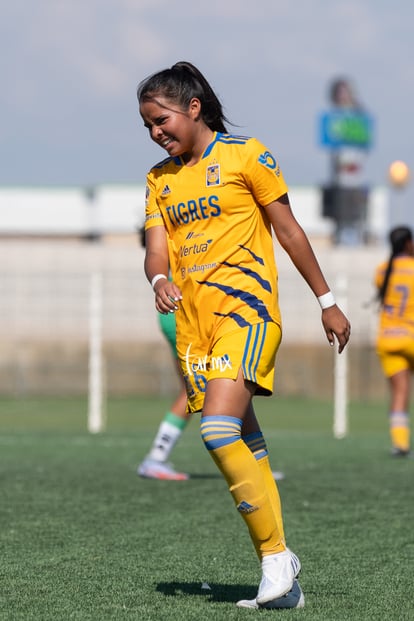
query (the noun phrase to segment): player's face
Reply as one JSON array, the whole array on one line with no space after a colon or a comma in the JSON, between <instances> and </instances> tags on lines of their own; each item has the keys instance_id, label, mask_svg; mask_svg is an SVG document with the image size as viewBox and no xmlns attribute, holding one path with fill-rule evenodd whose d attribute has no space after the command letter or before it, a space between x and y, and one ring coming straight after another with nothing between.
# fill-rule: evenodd
<instances>
[{"instance_id":1,"label":"player's face","mask_svg":"<svg viewBox=\"0 0 414 621\"><path fill-rule=\"evenodd\" d=\"M169 155L173 157L181 155L185 153L189 153L194 149L194 145L196 138L196 119L198 114L191 102L188 110L182 110L178 105L160 96L148 101L140 103L140 113L149 132L152 140L167 151Z\"/></svg>"}]
</instances>

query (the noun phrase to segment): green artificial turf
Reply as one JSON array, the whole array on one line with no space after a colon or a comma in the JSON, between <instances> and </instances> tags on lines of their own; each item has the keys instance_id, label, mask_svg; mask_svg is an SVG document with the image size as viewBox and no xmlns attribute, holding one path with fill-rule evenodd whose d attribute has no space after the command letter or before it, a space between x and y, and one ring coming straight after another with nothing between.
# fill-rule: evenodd
<instances>
[{"instance_id":1,"label":"green artificial turf","mask_svg":"<svg viewBox=\"0 0 414 621\"><path fill-rule=\"evenodd\" d=\"M107 401L107 430L93 436L86 431L87 402L83 399L0 399L0 619L32 621L100 620L185 621L269 618L330 621L401 621L414 619L414 609L413 460L390 458L385 404L349 404L349 435L340 441L332 437L332 404L301 399L257 399L256 404L270 451L273 468L286 473L280 485L288 545L300 556L303 568L300 579L307 603L304 610L258 611L237 609L234 601L255 596L261 572L245 528L222 479L200 441L197 420L192 420L172 456L175 466L193 475L187 483L143 480L136 475L136 467L148 449L169 400L139 397Z\"/></svg>"}]
</instances>

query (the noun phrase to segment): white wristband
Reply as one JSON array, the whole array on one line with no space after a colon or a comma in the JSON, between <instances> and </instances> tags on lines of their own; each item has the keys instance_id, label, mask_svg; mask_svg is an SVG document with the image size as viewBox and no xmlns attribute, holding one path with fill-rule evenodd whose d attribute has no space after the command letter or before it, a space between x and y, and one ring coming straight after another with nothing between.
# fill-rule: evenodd
<instances>
[{"instance_id":1,"label":"white wristband","mask_svg":"<svg viewBox=\"0 0 414 621\"><path fill-rule=\"evenodd\" d=\"M153 290L155 285L160 279L168 279L168 277L164 274L159 273L154 276L151 281L151 286Z\"/></svg>"},{"instance_id":2,"label":"white wristband","mask_svg":"<svg viewBox=\"0 0 414 621\"><path fill-rule=\"evenodd\" d=\"M322 295L317 298L319 303L322 310L329 308L335 305L336 303L333 295L331 291L328 291L328 292Z\"/></svg>"}]
</instances>

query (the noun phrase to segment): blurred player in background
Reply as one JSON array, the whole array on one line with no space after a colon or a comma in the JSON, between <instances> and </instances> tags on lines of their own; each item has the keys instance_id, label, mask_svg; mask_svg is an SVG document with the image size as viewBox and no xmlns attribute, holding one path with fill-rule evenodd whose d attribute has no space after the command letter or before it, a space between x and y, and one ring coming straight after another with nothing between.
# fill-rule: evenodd
<instances>
[{"instance_id":1,"label":"blurred player in background","mask_svg":"<svg viewBox=\"0 0 414 621\"><path fill-rule=\"evenodd\" d=\"M400 226L391 230L389 236L391 247L391 254L387 261L378 266L375 277L375 284L378 290L378 297L381 307L376 346L384 374L388 378L390 391L389 424L392 452L396 456L407 456L410 450L409 405L411 375L414 369L414 248L412 231L408 227Z\"/></svg>"},{"instance_id":2,"label":"blurred player in background","mask_svg":"<svg viewBox=\"0 0 414 621\"><path fill-rule=\"evenodd\" d=\"M273 390L275 357L281 338L281 328L272 229L319 301L322 309L322 322L330 345L337 338L341 352L350 335L350 324L336 304L305 234L291 212L286 185L277 162L267 148L256 139L228 134L222 105L203 75L191 63L181 62L148 78L137 87L140 112L152 140L166 150L168 157L152 168L147 177L145 273L154 291L156 309L162 313L176 312L178 353L186 383L189 410L201 413L201 436L209 453L226 480L237 509L245 522L262 567L262 576L256 599L237 602L242 607L298 607L303 605L303 596L296 578L300 568L300 561L286 546L279 493L271 471L267 447L252 405L253 395L271 395ZM271 105L261 100L262 109ZM216 536L221 536L218 523ZM171 265L172 282L168 277Z\"/></svg>"},{"instance_id":3,"label":"blurred player in background","mask_svg":"<svg viewBox=\"0 0 414 621\"><path fill-rule=\"evenodd\" d=\"M340 143L330 148L330 190L328 195L330 204L327 208L326 214L333 218L335 226L334 243L353 246L366 243L367 239L368 189L365 174L365 168L366 160L369 149L368 144L361 144L354 134L355 130L349 135L342 136ZM330 86L330 102L332 106L331 113L336 116L335 126L338 131L338 122L343 128L350 127L354 115L358 118L364 117L366 113L355 94L355 90L348 79L338 78L333 81Z\"/></svg>"},{"instance_id":4,"label":"blurred player in background","mask_svg":"<svg viewBox=\"0 0 414 621\"><path fill-rule=\"evenodd\" d=\"M177 359L176 342L176 325L174 313L157 313L160 327L162 332L170 346L180 385L180 392L161 422L151 447L150 451L138 467L137 471L139 475L145 478L168 480L187 480L189 475L175 470L172 464L168 460L173 449L190 420L191 413L187 411L187 399L186 388L179 363ZM145 230L143 226L139 231L141 244L145 249Z\"/></svg>"},{"instance_id":5,"label":"blurred player in background","mask_svg":"<svg viewBox=\"0 0 414 621\"><path fill-rule=\"evenodd\" d=\"M140 476L146 478L181 481L189 479L189 474L176 471L174 467L168 460L172 451L186 427L191 417L191 413L186 411L187 400L186 387L182 375L181 368L177 359L175 337L175 314L157 314L161 330L171 347L180 384L180 392L161 422L149 452L139 466L137 471Z\"/></svg>"}]
</instances>

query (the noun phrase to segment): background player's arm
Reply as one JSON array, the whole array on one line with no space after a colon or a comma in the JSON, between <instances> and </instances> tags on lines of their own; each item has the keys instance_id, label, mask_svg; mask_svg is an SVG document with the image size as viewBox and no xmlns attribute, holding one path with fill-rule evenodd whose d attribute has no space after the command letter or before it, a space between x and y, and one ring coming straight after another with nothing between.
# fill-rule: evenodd
<instances>
[{"instance_id":1,"label":"background player's arm","mask_svg":"<svg viewBox=\"0 0 414 621\"><path fill-rule=\"evenodd\" d=\"M286 194L265 207L279 243L289 255L292 261L315 295L318 297L328 292L329 288L307 237L291 211L288 195ZM348 341L350 330L349 322L340 309L335 305L322 311L322 321L329 343L333 344L335 335L339 343L338 352L342 351Z\"/></svg>"}]
</instances>

